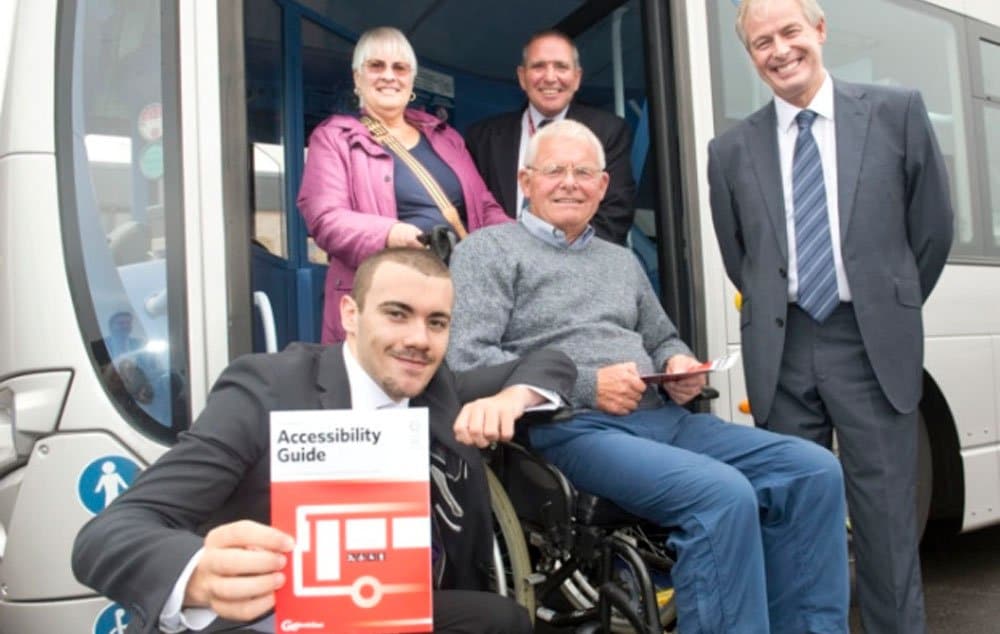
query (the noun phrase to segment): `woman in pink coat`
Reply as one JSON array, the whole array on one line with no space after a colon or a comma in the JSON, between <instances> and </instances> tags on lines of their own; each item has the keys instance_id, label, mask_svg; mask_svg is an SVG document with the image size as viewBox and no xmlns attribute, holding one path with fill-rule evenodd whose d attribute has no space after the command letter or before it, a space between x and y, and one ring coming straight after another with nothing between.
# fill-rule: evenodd
<instances>
[{"instance_id":1,"label":"woman in pink coat","mask_svg":"<svg viewBox=\"0 0 1000 634\"><path fill-rule=\"evenodd\" d=\"M326 343L344 340L339 315L340 298L351 291L355 269L363 259L380 249L393 246L422 246L417 237L435 226L450 224L413 173L393 152L378 143L357 116L333 115L316 127L311 136L306 164L297 202L313 239L331 257L326 281L322 341ZM385 26L364 33L355 47L352 64L355 88L363 112L385 126L437 181L457 211L467 231L511 220L486 188L459 134L433 115L405 108L413 98L413 84L417 69L414 51L401 31Z\"/></svg>"}]
</instances>

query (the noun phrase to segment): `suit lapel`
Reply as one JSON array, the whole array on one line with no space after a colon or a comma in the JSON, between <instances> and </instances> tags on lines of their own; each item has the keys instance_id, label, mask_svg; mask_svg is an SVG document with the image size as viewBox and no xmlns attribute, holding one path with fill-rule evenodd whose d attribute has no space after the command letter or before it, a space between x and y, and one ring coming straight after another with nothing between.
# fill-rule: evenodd
<instances>
[{"instance_id":1,"label":"suit lapel","mask_svg":"<svg viewBox=\"0 0 1000 634\"><path fill-rule=\"evenodd\" d=\"M423 393L411 400L411 407L427 407L429 411L429 421L431 436L434 440L447 448L450 452L459 456L468 462L475 460L479 450L475 448L459 443L455 438L453 427L454 421L458 414L460 405L457 400L457 395L446 375L449 371L443 366L435 375Z\"/></svg>"},{"instance_id":2,"label":"suit lapel","mask_svg":"<svg viewBox=\"0 0 1000 634\"><path fill-rule=\"evenodd\" d=\"M447 413L449 409L449 401L444 381L441 375L442 370L439 369L423 393L411 400L411 407L427 407L429 411L429 424L432 437L453 449L458 444L451 429L452 419L457 412L452 412L450 417Z\"/></svg>"},{"instance_id":3,"label":"suit lapel","mask_svg":"<svg viewBox=\"0 0 1000 634\"><path fill-rule=\"evenodd\" d=\"M574 120L589 126L588 122L586 121L586 117L581 116L583 113L579 107L575 104L571 102L571 103L566 113L565 118Z\"/></svg>"},{"instance_id":4,"label":"suit lapel","mask_svg":"<svg viewBox=\"0 0 1000 634\"><path fill-rule=\"evenodd\" d=\"M521 135L521 118L523 110L512 112L502 119L502 125L496 127L494 141L496 166L500 171L500 186L501 204L516 217L517 191L518 154Z\"/></svg>"},{"instance_id":5,"label":"suit lapel","mask_svg":"<svg viewBox=\"0 0 1000 634\"><path fill-rule=\"evenodd\" d=\"M342 343L325 348L318 360L317 381L320 401L324 409L346 409L351 407L350 388L343 358Z\"/></svg>"},{"instance_id":6,"label":"suit lapel","mask_svg":"<svg viewBox=\"0 0 1000 634\"><path fill-rule=\"evenodd\" d=\"M780 168L780 158L777 139L777 122L773 99L768 105L748 117L747 144L750 151L750 158L764 201L766 211L773 228L778 246L783 258L787 260L787 238L785 210Z\"/></svg>"},{"instance_id":7,"label":"suit lapel","mask_svg":"<svg viewBox=\"0 0 1000 634\"><path fill-rule=\"evenodd\" d=\"M834 109L837 158L837 180L840 234L842 242L846 239L847 231L854 209L854 200L861 171L862 159L870 121L870 105L864 98L863 89L854 85L834 81Z\"/></svg>"}]
</instances>

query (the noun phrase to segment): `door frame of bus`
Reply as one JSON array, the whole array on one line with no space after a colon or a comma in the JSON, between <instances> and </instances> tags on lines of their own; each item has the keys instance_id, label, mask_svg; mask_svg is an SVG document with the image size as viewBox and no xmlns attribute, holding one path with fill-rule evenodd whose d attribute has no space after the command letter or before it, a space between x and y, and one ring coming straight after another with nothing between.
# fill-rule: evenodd
<instances>
[{"instance_id":1,"label":"door frame of bus","mask_svg":"<svg viewBox=\"0 0 1000 634\"><path fill-rule=\"evenodd\" d=\"M694 272L700 270L691 247L694 243L691 232L696 229L683 212L685 199L680 164L681 151L677 126L681 119L673 60L673 16L670 8L653 0L640 0L645 41L650 153L658 170L652 184L655 192L658 266L662 286L659 290L661 302L676 324L681 335L699 355L706 352L703 318L693 300L695 290L701 286ZM301 148L305 148L301 38L301 26L303 18L338 36L352 41L357 38L328 18L292 0L273 0L282 12L282 130L285 164L283 195L290 267L295 270L298 319L287 339L313 339L318 333L318 319L322 307L313 306L313 298L321 302L321 295L312 291L322 284L323 267L309 262L306 248L307 230L294 202L304 163ZM229 274L230 357L252 350L253 329L250 264L251 212L250 186L252 179L245 108L236 108L223 122L225 156L240 158L224 168L225 221L231 236L245 236L244 240L227 240L226 255ZM218 0L220 28L221 102L243 104L247 92L243 24L244 0ZM624 1L592 0L553 26L573 37L607 16Z\"/></svg>"},{"instance_id":2,"label":"door frame of bus","mask_svg":"<svg viewBox=\"0 0 1000 634\"><path fill-rule=\"evenodd\" d=\"M250 248L252 234L250 226L251 214L250 182L252 183L247 126L246 108L237 107L229 110L221 122L222 156L227 157L222 166L222 186L224 222L228 238L225 242L227 281L228 344L230 359L253 351L252 332L253 324L252 305L248 300L252 293ZM244 0L218 0L220 100L223 104L244 104L246 97L246 70L244 50Z\"/></svg>"}]
</instances>

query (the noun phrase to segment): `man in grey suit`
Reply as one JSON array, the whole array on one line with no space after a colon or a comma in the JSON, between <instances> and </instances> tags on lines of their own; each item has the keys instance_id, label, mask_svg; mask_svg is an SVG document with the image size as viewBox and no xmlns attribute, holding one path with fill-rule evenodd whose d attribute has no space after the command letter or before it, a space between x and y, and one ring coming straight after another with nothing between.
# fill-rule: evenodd
<instances>
[{"instance_id":1,"label":"man in grey suit","mask_svg":"<svg viewBox=\"0 0 1000 634\"><path fill-rule=\"evenodd\" d=\"M741 331L745 372L752 413L759 426L812 439L829 447L836 429L854 530L861 623L869 634L925 632L916 520L917 412L922 387L923 336L921 308L942 271L952 239L953 216L945 167L921 97L916 91L834 81L823 66L821 47L828 35L824 15L815 0L744 0L738 10L737 29L761 78L773 89L774 100L708 145L712 216L728 276L742 293Z\"/></svg>"},{"instance_id":2,"label":"man in grey suit","mask_svg":"<svg viewBox=\"0 0 1000 634\"><path fill-rule=\"evenodd\" d=\"M577 371L565 355L548 350L516 362L455 374L442 364L449 337L453 291L447 267L427 250L385 249L360 264L351 294L341 300L341 316L347 335L346 344L334 346L296 344L277 354L242 356L222 373L195 425L121 496L81 529L73 550L73 570L80 581L121 604L130 612L129 632L175 632L227 627L221 620L253 622L273 608L276 590L285 583L286 558L294 539L270 525L269 413L282 410L339 409L372 410L384 407L424 406L429 410L433 516L433 607L435 632L507 634L532 631L528 612L506 598L487 592L494 541L485 470L477 447L512 437L515 421L530 406L557 400L572 389ZM273 623L255 623L251 629L274 632Z\"/></svg>"}]
</instances>

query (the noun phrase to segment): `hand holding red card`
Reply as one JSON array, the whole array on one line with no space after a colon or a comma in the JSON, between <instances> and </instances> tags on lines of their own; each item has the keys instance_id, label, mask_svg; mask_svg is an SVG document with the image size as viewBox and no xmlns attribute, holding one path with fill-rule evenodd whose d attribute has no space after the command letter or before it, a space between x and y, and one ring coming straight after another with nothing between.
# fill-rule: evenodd
<instances>
[{"instance_id":1,"label":"hand holding red card","mask_svg":"<svg viewBox=\"0 0 1000 634\"><path fill-rule=\"evenodd\" d=\"M657 373L642 375L640 378L648 384L662 384L716 371L727 370L733 366L739 357L739 352L733 352L717 359L711 361L707 361L697 366L690 368L683 372L665 373Z\"/></svg>"}]
</instances>

